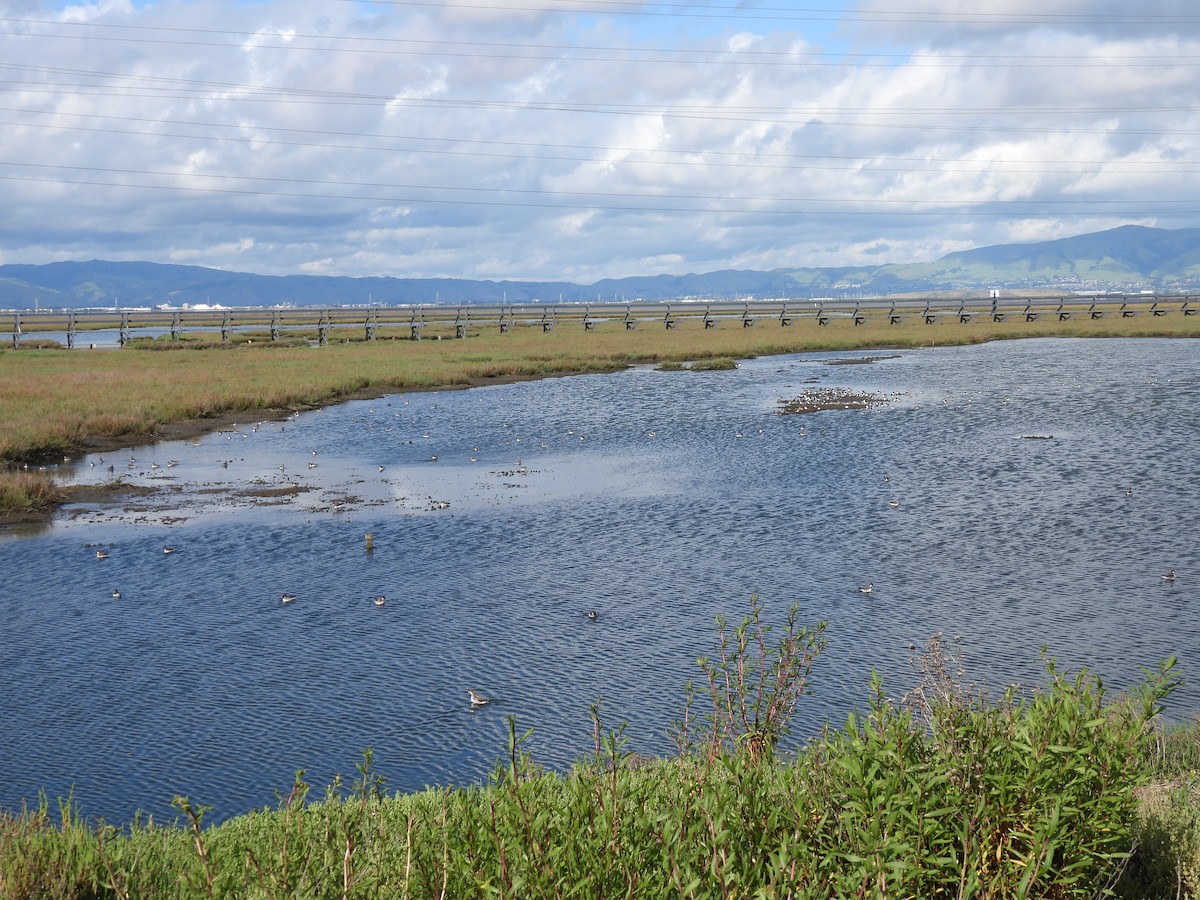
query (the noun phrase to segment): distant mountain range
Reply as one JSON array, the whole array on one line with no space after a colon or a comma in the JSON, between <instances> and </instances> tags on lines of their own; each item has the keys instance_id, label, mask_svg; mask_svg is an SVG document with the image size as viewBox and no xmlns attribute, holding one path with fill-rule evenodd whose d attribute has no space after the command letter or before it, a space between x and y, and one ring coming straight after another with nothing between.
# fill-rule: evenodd
<instances>
[{"instance_id":1,"label":"distant mountain range","mask_svg":"<svg viewBox=\"0 0 1200 900\"><path fill-rule=\"evenodd\" d=\"M380 277L268 276L181 265L99 261L0 266L0 307L8 309L209 305L234 306L319 305L401 305L439 302L452 305L574 301L655 301L679 298L753 298L873 296L920 292L968 292L992 289L1011 291L1142 291L1171 292L1200 290L1200 229L1159 229L1133 225L1041 243L998 245L949 254L934 262L860 267L778 269L769 271L727 270L700 274L641 276L605 280L586 285L563 282L489 281L444 278L430 279Z\"/></svg>"}]
</instances>

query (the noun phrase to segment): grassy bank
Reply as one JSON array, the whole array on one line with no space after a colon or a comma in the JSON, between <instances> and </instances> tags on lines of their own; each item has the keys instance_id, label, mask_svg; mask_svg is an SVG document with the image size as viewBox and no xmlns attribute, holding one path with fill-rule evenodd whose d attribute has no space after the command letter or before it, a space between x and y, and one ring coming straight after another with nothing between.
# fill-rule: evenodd
<instances>
[{"instance_id":1,"label":"grassy bank","mask_svg":"<svg viewBox=\"0 0 1200 900\"><path fill-rule=\"evenodd\" d=\"M987 697L962 681L952 649L935 637L916 659L921 681L904 699L893 700L875 683L861 714L815 738L795 756L776 752L824 643L822 627L797 628L794 608L782 636L773 638L755 602L739 629L722 628L717 653L704 666L700 701L689 700L675 729L679 755L660 761L628 755L619 729L606 729L596 703L592 753L566 774L545 773L524 750L522 735L510 719L510 742L487 785L389 796L366 757L356 777L313 798L301 772L277 805L206 828L203 807L177 797L180 819L172 826L142 821L122 829L88 823L67 802L0 819L0 895L7 897L647 897L1164 897L1197 887L1196 729L1163 734L1154 723L1175 683L1168 660L1129 695L1111 696L1087 673L1066 677L1048 661L1045 689Z\"/></svg>"},{"instance_id":2,"label":"grassy bank","mask_svg":"<svg viewBox=\"0 0 1200 900\"><path fill-rule=\"evenodd\" d=\"M613 370L633 361L715 360L717 369L733 359L792 352L864 348L941 346L1031 336L1200 336L1200 318L1175 315L1156 317L1021 321L960 323L946 315L930 326L914 316L895 326L878 316L857 327L847 319L835 319L825 328L806 318L787 328L765 319L748 329L729 321L707 331L698 320L682 320L673 331L648 322L629 332L618 322L603 323L593 331L562 325L548 334L536 327L518 327L507 333L485 328L462 341L430 331L422 341L384 340L335 343L323 347L281 346L262 341L225 345L206 342L206 335L189 335L188 352L100 351L38 349L0 350L0 466L10 469L58 459L91 449L153 441L178 423L192 423L193 432L232 414L252 417L327 404L354 396L464 386L498 380Z\"/></svg>"}]
</instances>

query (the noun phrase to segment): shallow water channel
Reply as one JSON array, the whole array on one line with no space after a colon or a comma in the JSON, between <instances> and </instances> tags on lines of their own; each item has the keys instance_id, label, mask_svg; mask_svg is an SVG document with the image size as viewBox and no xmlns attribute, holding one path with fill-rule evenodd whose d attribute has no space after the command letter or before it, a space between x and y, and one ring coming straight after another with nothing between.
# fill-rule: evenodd
<instances>
[{"instance_id":1,"label":"shallow water channel","mask_svg":"<svg viewBox=\"0 0 1200 900\"><path fill-rule=\"evenodd\" d=\"M94 455L59 473L81 483L121 479L144 490L107 506L69 507L42 533L0 539L0 706L0 808L72 793L86 816L122 823L140 810L171 819L174 794L214 807L213 820L273 804L301 768L318 788L353 769L368 746L391 789L481 782L506 748L507 717L514 716L538 762L562 768L591 750L590 704L601 696L606 725L625 723L630 750L667 755L687 680L703 681L695 659L714 650L716 615L739 620L756 592L775 622L796 602L803 622L828 621L829 646L814 668L813 693L799 705L792 745L867 702L872 669L896 697L912 684L909 649L938 632L959 637L968 678L993 687L1041 681L1043 644L1066 670L1087 666L1117 689L1174 653L1186 682L1169 709L1180 719L1200 710L1200 450L1200 341L1036 339L921 351L793 355L744 361L735 372L630 371L361 401L189 440ZM780 415L780 402L840 387L880 398L872 408ZM495 698L473 710L467 687Z\"/></svg>"}]
</instances>

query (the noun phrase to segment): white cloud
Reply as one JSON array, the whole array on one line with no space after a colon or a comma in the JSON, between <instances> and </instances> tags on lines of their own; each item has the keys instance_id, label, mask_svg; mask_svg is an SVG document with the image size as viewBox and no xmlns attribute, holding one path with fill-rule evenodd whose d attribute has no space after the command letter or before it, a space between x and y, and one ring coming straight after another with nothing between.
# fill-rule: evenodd
<instances>
[{"instance_id":1,"label":"white cloud","mask_svg":"<svg viewBox=\"0 0 1200 900\"><path fill-rule=\"evenodd\" d=\"M828 22L800 12L771 19L731 1L709 4L713 16L567 15L559 3L447 2L441 6L163 0L143 7L116 1L67 6L0 0L5 51L0 62L0 258L26 262L92 257L186 262L259 272L587 280L660 272L916 261L981 244L1057 237L1132 222L1170 227L1200 225L1197 93L1200 20L1181 0L1165 0L1146 14L1114 0L1006 0L976 15L947 0L871 1L846 14L834 46Z\"/></svg>"}]
</instances>

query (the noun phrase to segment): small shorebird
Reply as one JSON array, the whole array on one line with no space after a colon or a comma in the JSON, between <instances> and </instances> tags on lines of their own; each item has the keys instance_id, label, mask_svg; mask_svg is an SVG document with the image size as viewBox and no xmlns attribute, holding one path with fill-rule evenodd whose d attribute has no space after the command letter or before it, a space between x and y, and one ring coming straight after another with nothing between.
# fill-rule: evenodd
<instances>
[{"instance_id":1,"label":"small shorebird","mask_svg":"<svg viewBox=\"0 0 1200 900\"><path fill-rule=\"evenodd\" d=\"M113 599L121 599L121 593L119 589L114 589L111 595Z\"/></svg>"},{"instance_id":2,"label":"small shorebird","mask_svg":"<svg viewBox=\"0 0 1200 900\"><path fill-rule=\"evenodd\" d=\"M288 593L283 593L281 599L283 604L288 604L292 602L296 599L296 595Z\"/></svg>"},{"instance_id":3,"label":"small shorebird","mask_svg":"<svg viewBox=\"0 0 1200 900\"><path fill-rule=\"evenodd\" d=\"M591 621L595 621L598 619L598 615L595 610L591 610L586 614L587 618Z\"/></svg>"},{"instance_id":4,"label":"small shorebird","mask_svg":"<svg viewBox=\"0 0 1200 900\"><path fill-rule=\"evenodd\" d=\"M873 592L873 581L863 585L858 588L859 592L865 594L869 594Z\"/></svg>"},{"instance_id":5,"label":"small shorebird","mask_svg":"<svg viewBox=\"0 0 1200 900\"><path fill-rule=\"evenodd\" d=\"M96 553L96 557L98 560L108 558L109 554L107 551L97 549Z\"/></svg>"},{"instance_id":6,"label":"small shorebird","mask_svg":"<svg viewBox=\"0 0 1200 900\"><path fill-rule=\"evenodd\" d=\"M1174 582L1176 579L1176 573L1174 569L1171 569L1165 574L1160 577L1165 581L1170 582Z\"/></svg>"},{"instance_id":7,"label":"small shorebird","mask_svg":"<svg viewBox=\"0 0 1200 900\"><path fill-rule=\"evenodd\" d=\"M484 696L471 689L466 689L470 697L471 706L480 706L485 705L491 702L490 698Z\"/></svg>"},{"instance_id":8,"label":"small shorebird","mask_svg":"<svg viewBox=\"0 0 1200 900\"><path fill-rule=\"evenodd\" d=\"M377 607L381 607L385 605L386 601L386 597L383 595L379 595L374 598L374 603Z\"/></svg>"}]
</instances>

